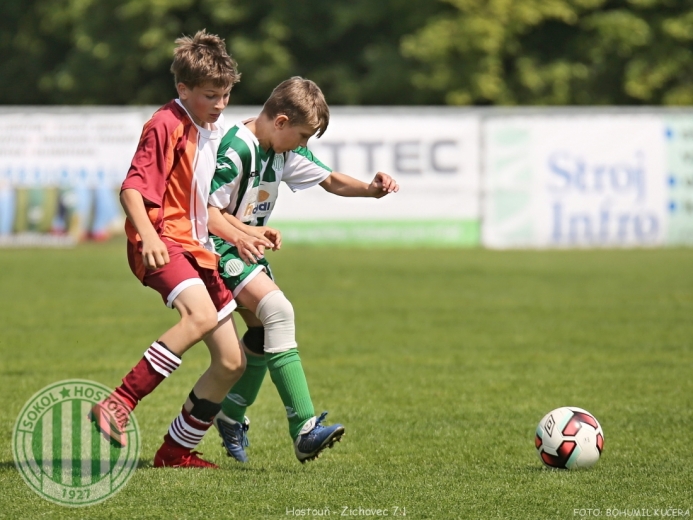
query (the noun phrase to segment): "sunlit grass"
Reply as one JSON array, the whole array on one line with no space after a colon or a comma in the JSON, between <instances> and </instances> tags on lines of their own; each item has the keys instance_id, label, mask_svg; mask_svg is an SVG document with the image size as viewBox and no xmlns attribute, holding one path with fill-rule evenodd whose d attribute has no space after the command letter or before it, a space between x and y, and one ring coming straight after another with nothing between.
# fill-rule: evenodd
<instances>
[{"instance_id":1,"label":"sunlit grass","mask_svg":"<svg viewBox=\"0 0 693 520\"><path fill-rule=\"evenodd\" d=\"M315 462L301 466L294 457L281 403L269 377L250 412L250 463L243 466L226 459L213 430L204 439L199 450L222 467L221 471L157 470L150 463L166 429L209 360L202 344L185 355L181 368L136 409L143 445L141 466L123 491L100 505L80 510L51 505L30 491L14 468L10 440L15 419L26 400L45 385L67 378L90 379L114 387L158 335L175 322L176 313L165 308L156 292L142 287L128 270L121 241L66 250L0 250L0 389L6 400L0 415L0 516L11 518L293 518L302 511L365 516L365 510L405 513L412 518L574 518L574 509L632 509L691 508L693 405L693 250L582 251L386 250L305 248L287 246L270 257L276 279L296 308L298 341L316 410L329 410L328 422L342 422L348 431L343 441ZM567 404L591 410L604 427L606 442L603 458L592 470L577 472L548 471L542 467L533 447L533 430L545 412Z\"/></svg>"}]
</instances>

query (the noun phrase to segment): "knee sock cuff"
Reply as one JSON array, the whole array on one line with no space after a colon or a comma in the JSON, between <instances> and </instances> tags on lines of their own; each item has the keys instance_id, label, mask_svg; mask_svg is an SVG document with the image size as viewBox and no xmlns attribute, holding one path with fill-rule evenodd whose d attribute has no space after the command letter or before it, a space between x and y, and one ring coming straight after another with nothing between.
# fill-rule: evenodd
<instances>
[{"instance_id":1,"label":"knee sock cuff","mask_svg":"<svg viewBox=\"0 0 693 520\"><path fill-rule=\"evenodd\" d=\"M174 354L160 341L156 341L144 352L144 357L155 371L166 377L167 377L180 366L182 361L181 358Z\"/></svg>"},{"instance_id":2,"label":"knee sock cuff","mask_svg":"<svg viewBox=\"0 0 693 520\"><path fill-rule=\"evenodd\" d=\"M265 358L268 368L271 370L283 367L293 362L301 362L301 360L297 348L292 348L286 351L277 353L266 353Z\"/></svg>"},{"instance_id":3,"label":"knee sock cuff","mask_svg":"<svg viewBox=\"0 0 693 520\"><path fill-rule=\"evenodd\" d=\"M266 366L267 362L267 361L264 355L260 356L246 355L247 365L247 366L262 367Z\"/></svg>"},{"instance_id":4,"label":"knee sock cuff","mask_svg":"<svg viewBox=\"0 0 693 520\"><path fill-rule=\"evenodd\" d=\"M172 441L179 446L189 449L193 449L197 446L204 436L206 431L210 428L211 422L202 421L186 411L184 407L182 411L171 424L167 434L164 438L166 442Z\"/></svg>"},{"instance_id":5,"label":"knee sock cuff","mask_svg":"<svg viewBox=\"0 0 693 520\"><path fill-rule=\"evenodd\" d=\"M194 390L190 392L189 397L193 405L193 406L189 413L193 418L206 423L211 423L216 415L221 409L221 403L215 403L205 399L199 398L195 395Z\"/></svg>"}]
</instances>

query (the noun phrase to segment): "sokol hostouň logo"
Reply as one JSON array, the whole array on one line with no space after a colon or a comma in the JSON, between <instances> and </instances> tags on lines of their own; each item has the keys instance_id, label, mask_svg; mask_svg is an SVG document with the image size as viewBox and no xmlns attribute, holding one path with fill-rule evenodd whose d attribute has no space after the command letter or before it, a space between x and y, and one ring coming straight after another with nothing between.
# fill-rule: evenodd
<instances>
[{"instance_id":1,"label":"sokol hostou\u0148 logo","mask_svg":"<svg viewBox=\"0 0 693 520\"><path fill-rule=\"evenodd\" d=\"M99 433L88 418L92 406L109 395L112 391L105 386L92 381L72 379L54 383L42 389L29 399L21 410L14 428L12 442L15 465L28 486L43 498L57 504L69 506L88 506L104 501L122 489L137 468L140 450L139 430L133 413L126 429L127 443L122 449L115 447Z\"/></svg>"}]
</instances>

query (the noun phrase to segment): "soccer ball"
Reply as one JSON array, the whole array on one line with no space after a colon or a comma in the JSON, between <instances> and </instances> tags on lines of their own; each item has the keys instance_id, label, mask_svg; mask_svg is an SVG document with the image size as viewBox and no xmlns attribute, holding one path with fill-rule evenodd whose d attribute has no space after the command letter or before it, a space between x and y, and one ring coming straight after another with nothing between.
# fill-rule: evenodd
<instances>
[{"instance_id":1,"label":"soccer ball","mask_svg":"<svg viewBox=\"0 0 693 520\"><path fill-rule=\"evenodd\" d=\"M604 447L604 436L602 428L596 418L584 409L573 407L562 407L549 412L538 424L535 437L535 445L540 459L547 467L569 469L588 468L594 465L599 459Z\"/></svg>"}]
</instances>

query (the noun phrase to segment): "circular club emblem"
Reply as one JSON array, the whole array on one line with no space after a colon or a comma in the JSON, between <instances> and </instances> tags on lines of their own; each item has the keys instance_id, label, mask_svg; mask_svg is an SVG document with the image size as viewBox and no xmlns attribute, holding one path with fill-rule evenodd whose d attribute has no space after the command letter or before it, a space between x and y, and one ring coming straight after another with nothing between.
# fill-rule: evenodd
<instances>
[{"instance_id":1,"label":"circular club emblem","mask_svg":"<svg viewBox=\"0 0 693 520\"><path fill-rule=\"evenodd\" d=\"M238 276L243 272L245 265L243 261L239 259L230 259L226 264L224 268L224 272L229 276Z\"/></svg>"},{"instance_id":2,"label":"circular club emblem","mask_svg":"<svg viewBox=\"0 0 693 520\"><path fill-rule=\"evenodd\" d=\"M111 497L123 488L136 469L139 458L140 447L139 432L135 417L132 413L126 431L126 445L121 448L115 447L99 433L89 419L88 415L93 405L107 397L112 392L109 388L96 382L84 380L64 380L45 387L27 401L21 411L14 427L12 441L14 460L19 473L31 489L45 499L57 504L68 506L87 506L101 502Z\"/></svg>"},{"instance_id":3,"label":"circular club emblem","mask_svg":"<svg viewBox=\"0 0 693 520\"><path fill-rule=\"evenodd\" d=\"M273 161L272 167L275 172L280 172L278 171L283 170L284 164L285 163L283 154L276 154Z\"/></svg>"}]
</instances>

